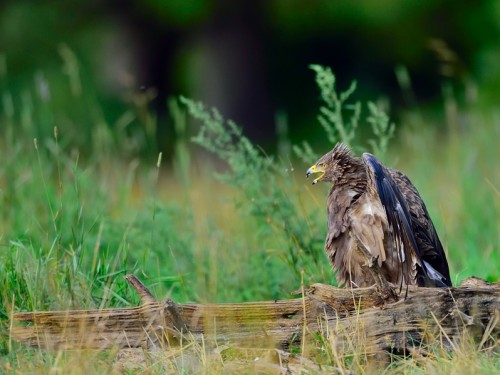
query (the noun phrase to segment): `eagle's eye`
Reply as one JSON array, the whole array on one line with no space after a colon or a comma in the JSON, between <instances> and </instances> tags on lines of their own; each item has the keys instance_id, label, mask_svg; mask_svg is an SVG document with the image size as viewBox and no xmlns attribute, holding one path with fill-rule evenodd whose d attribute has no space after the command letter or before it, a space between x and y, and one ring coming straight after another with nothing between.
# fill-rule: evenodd
<instances>
[{"instance_id":1,"label":"eagle's eye","mask_svg":"<svg viewBox=\"0 0 500 375\"><path fill-rule=\"evenodd\" d=\"M327 167L327 164L326 163L322 163L321 162L320 167L325 168Z\"/></svg>"}]
</instances>

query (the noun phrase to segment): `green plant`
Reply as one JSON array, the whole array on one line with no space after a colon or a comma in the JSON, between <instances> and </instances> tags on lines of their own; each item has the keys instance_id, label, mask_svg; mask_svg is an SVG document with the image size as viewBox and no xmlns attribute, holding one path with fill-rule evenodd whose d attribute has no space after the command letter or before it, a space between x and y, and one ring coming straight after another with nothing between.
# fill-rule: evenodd
<instances>
[{"instance_id":1,"label":"green plant","mask_svg":"<svg viewBox=\"0 0 500 375\"><path fill-rule=\"evenodd\" d=\"M267 155L258 147L252 144L233 121L227 120L214 108L208 109L201 103L185 98L180 98L190 115L203 123L198 133L193 139L195 143L214 154L227 163L228 170L218 175L219 179L242 193L238 206L244 212L256 219L259 230L256 235L263 240L264 246L276 242L287 251L279 252L280 256L295 274L298 281L302 270L306 271L309 282L324 274L324 267L322 218L315 213L305 209L304 194L296 188L293 164L286 164L284 160ZM330 143L334 144L341 141L349 145L354 145L356 133L360 121L361 103L348 104L356 87L354 82L347 91L337 94L335 86L335 77L330 69L317 65L312 65L323 103L318 119ZM394 132L394 124L390 123L387 115L372 103L368 103L369 115L367 119L376 137L369 142L377 154L385 153L388 143ZM294 151L301 160L312 162L315 154L305 141L302 147L295 146Z\"/></svg>"},{"instance_id":2,"label":"green plant","mask_svg":"<svg viewBox=\"0 0 500 375\"><path fill-rule=\"evenodd\" d=\"M395 124L390 122L388 115L373 102L367 102L368 116L362 119L362 103L358 101L351 101L358 84L354 80L347 90L342 92L337 92L335 76L330 68L319 65L311 65L310 67L316 74L316 82L320 91L320 97L322 102L317 118L332 148L337 142L342 142L356 151L365 150L362 146L362 140L359 134L360 124L364 120L369 124L374 137L368 140L372 152L382 159L387 151L390 139L394 137ZM304 162L311 163L319 157L304 140L301 146L294 146L294 152Z\"/></svg>"},{"instance_id":3,"label":"green plant","mask_svg":"<svg viewBox=\"0 0 500 375\"><path fill-rule=\"evenodd\" d=\"M277 253L296 275L296 281L300 280L300 270L308 270L308 274L313 278L314 272L308 265L314 265L316 270L321 268L323 241L318 231L317 217L304 210L303 195L296 189L293 172L293 167L263 153L261 149L251 143L234 122L225 120L216 109L209 110L202 104L183 97L181 100L186 106L189 113L203 123L193 141L228 163L228 170L218 175L218 179L241 192L237 204L241 211L256 219L256 235L264 246L277 246L287 249Z\"/></svg>"}]
</instances>

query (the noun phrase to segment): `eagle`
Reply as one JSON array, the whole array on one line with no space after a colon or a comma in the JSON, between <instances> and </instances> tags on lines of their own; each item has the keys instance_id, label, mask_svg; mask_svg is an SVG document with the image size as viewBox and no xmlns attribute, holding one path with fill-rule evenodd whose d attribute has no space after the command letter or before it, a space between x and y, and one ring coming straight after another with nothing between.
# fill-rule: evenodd
<instances>
[{"instance_id":1,"label":"eagle","mask_svg":"<svg viewBox=\"0 0 500 375\"><path fill-rule=\"evenodd\" d=\"M369 287L376 283L370 271L366 257L356 248L361 246L370 253L372 260L376 260L382 275L387 281L401 287L411 285L430 287L451 287L448 263L443 248L424 203L417 190L406 175L397 170L386 167L371 153L363 153L361 158L355 157L347 146L338 142L335 147L308 169L306 175L321 174L312 183L327 182L332 184L327 200L328 228L325 244L325 250L333 269L337 271L337 279L340 284L353 287Z\"/></svg>"}]
</instances>

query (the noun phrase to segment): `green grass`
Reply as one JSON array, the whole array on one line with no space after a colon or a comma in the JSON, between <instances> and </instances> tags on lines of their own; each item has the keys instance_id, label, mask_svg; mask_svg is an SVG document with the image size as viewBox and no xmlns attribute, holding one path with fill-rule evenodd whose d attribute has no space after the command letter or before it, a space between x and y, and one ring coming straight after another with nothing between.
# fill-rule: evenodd
<instances>
[{"instance_id":1,"label":"green grass","mask_svg":"<svg viewBox=\"0 0 500 375\"><path fill-rule=\"evenodd\" d=\"M85 87L65 93L75 107L82 96L90 110L71 110L79 115L55 130L51 121L64 119L64 110L27 92L29 100L13 101L14 93L4 92L0 145L0 297L0 370L17 372L102 373L113 371L115 353L55 353L28 349L11 341L8 332L11 312L20 311L134 306L141 302L122 277L128 273L136 273L159 299L168 296L178 302L232 302L286 298L303 283L335 282L322 248L326 229L325 199L328 186L311 186L304 176L307 164L290 155L268 156L246 139L235 124L225 121L220 114L188 99L170 102L169 108L176 125L177 143L172 164L155 158L138 158L136 150L153 145L152 115L131 107L113 123L106 123ZM306 144L294 148L299 158L310 161L328 150L338 138L347 141L357 150L377 150L387 164L405 171L423 195L446 250L454 284L471 274L492 281L499 280L500 210L500 173L496 140L500 134L500 122L494 108L470 108L451 118L466 119L449 131L440 130L441 119L418 113L435 127L413 121L398 132L375 104L364 106L352 100L353 90L331 97L336 85L328 70L315 66L322 97L318 126L326 132L328 142L313 150ZM386 373L498 373L498 357L476 349L473 343L464 341L462 349L452 354L435 347L430 357L395 360ZM235 367L251 374L257 366L250 358L256 353L219 354L202 346L185 348L185 367L170 355L133 365L144 371L216 372ZM366 362L362 350L337 354L325 337L318 353L310 357L315 364L362 372ZM204 124L189 143L186 111ZM376 134L366 140L356 138L357 130Z\"/></svg>"}]
</instances>

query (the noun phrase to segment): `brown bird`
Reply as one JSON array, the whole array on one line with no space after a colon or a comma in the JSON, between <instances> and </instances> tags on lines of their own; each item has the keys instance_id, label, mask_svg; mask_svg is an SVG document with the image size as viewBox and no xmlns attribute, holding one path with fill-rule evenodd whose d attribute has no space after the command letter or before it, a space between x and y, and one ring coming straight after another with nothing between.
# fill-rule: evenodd
<instances>
[{"instance_id":1,"label":"brown bird","mask_svg":"<svg viewBox=\"0 0 500 375\"><path fill-rule=\"evenodd\" d=\"M337 271L337 280L342 284L354 287L365 287L374 285L375 281L368 269L367 260L355 247L362 246L376 259L383 275L388 281L399 286L410 285L444 287L451 286L448 264L444 251L426 207L418 192L409 179L400 171L385 167L379 160L369 153L364 153L361 159L354 157L348 147L340 143L318 160L307 172L307 176L316 173L322 173L312 183L323 181L333 183L327 198L328 228L325 244L325 250L333 268Z\"/></svg>"}]
</instances>

